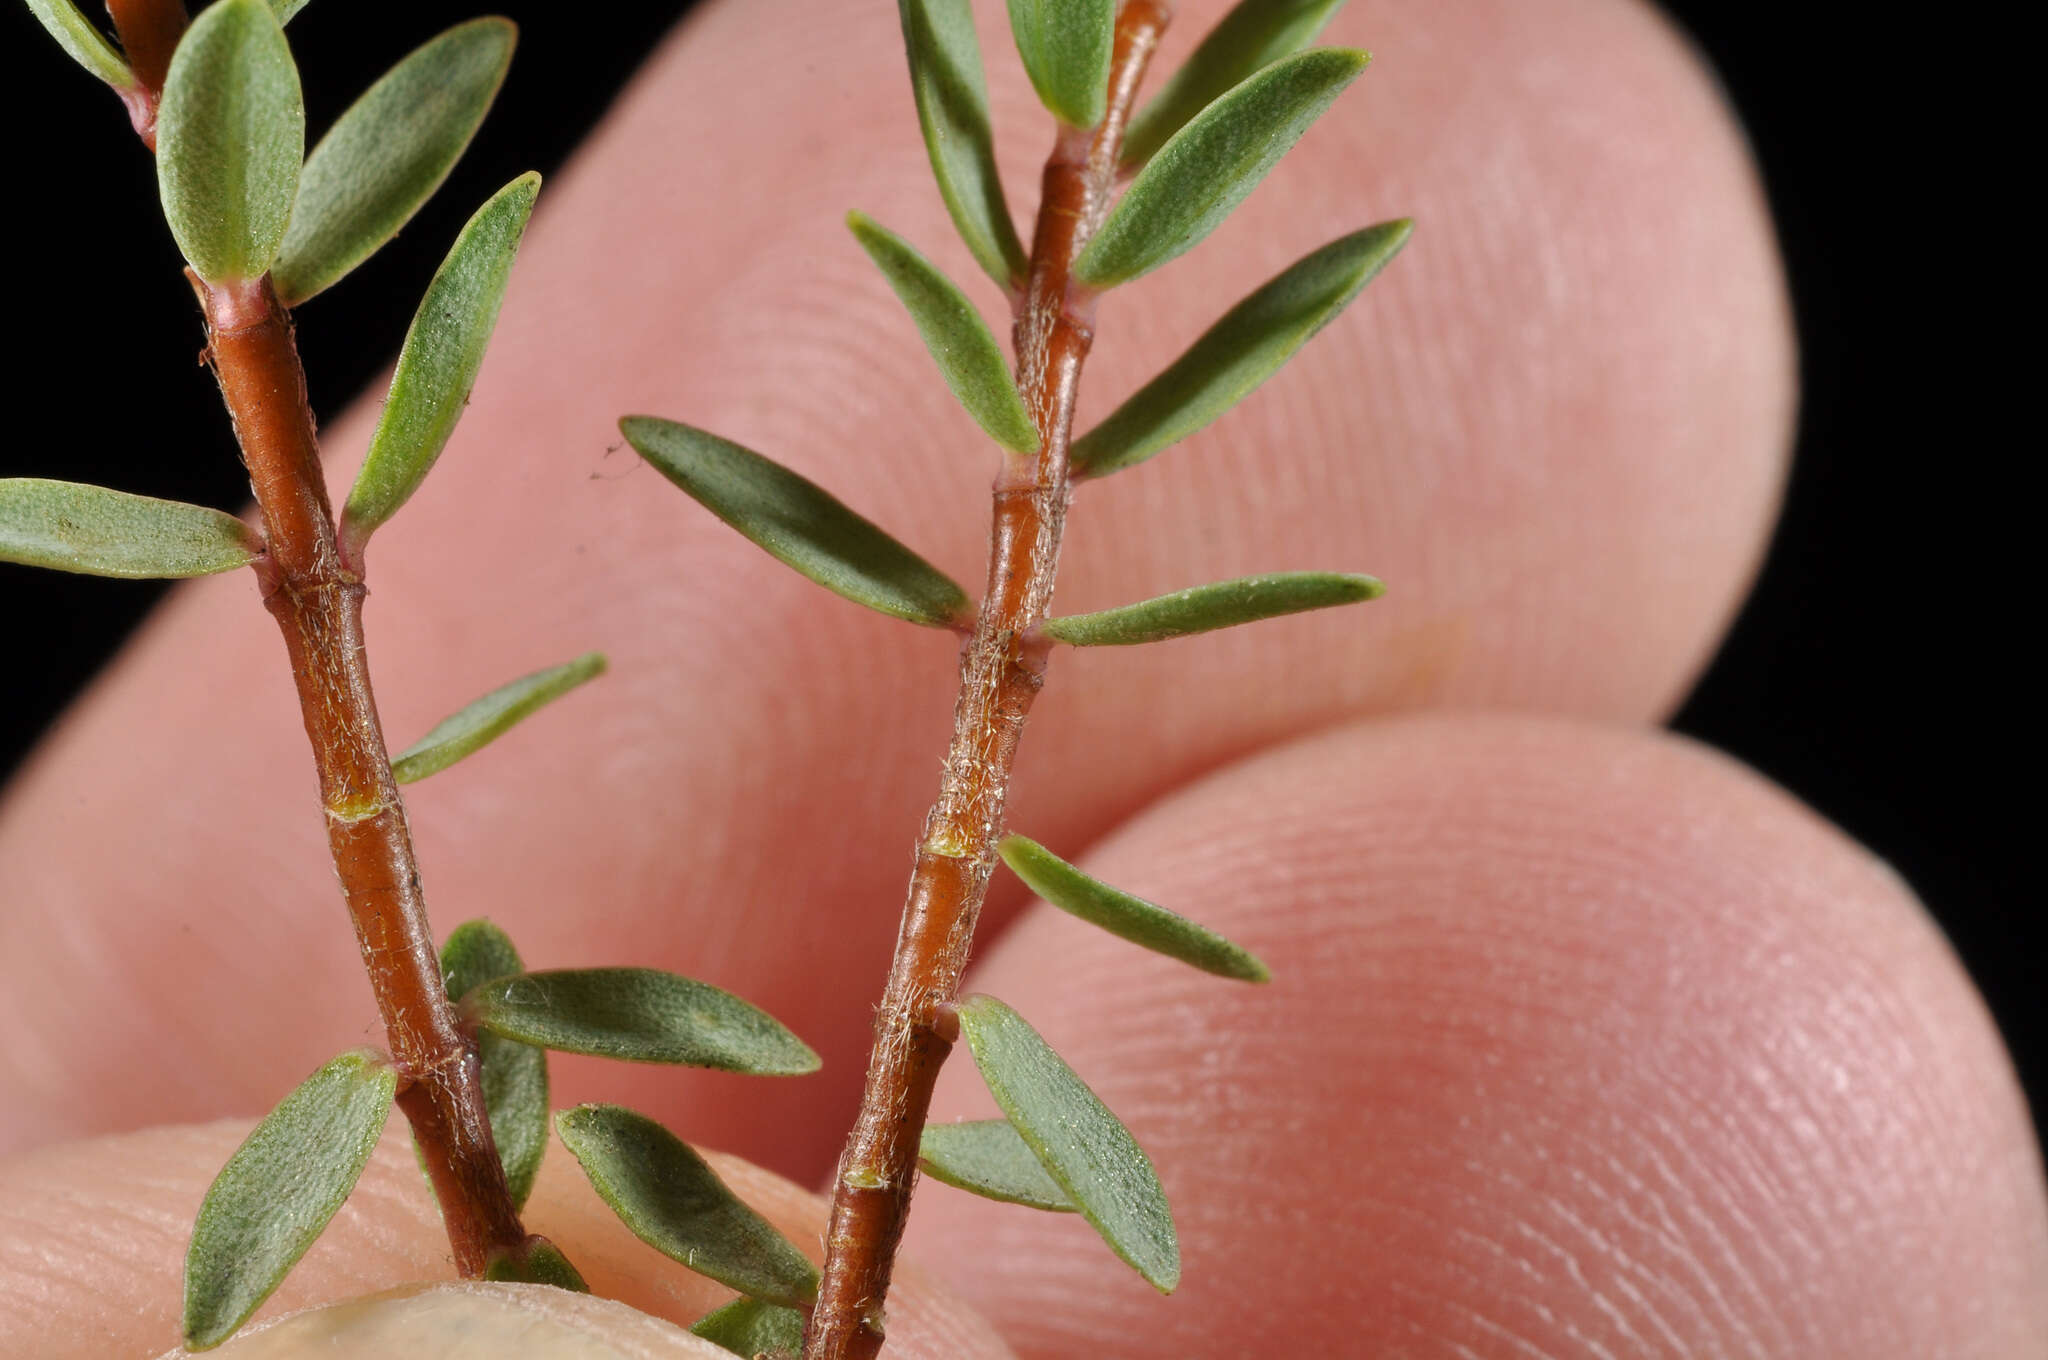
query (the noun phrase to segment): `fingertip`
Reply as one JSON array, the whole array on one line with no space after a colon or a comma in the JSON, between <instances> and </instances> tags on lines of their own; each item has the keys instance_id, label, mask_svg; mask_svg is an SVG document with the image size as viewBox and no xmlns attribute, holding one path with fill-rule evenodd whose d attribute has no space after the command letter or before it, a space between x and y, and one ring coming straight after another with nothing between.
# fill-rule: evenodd
<instances>
[{"instance_id":1,"label":"fingertip","mask_svg":"<svg viewBox=\"0 0 2048 1360\"><path fill-rule=\"evenodd\" d=\"M2048 1333L2048 1200L2028 1115L1994 1028L1954 957L1895 875L1779 791L1725 759L1674 739L1527 720L1466 717L1348 729L1242 764L1151 811L1086 857L1089 870L1242 941L1273 965L1270 988L1227 989L1041 910L991 951L972 983L1018 1007L1127 1123L1159 1167L1181 1225L1187 1284L1171 1302L1118 1278L1085 1227L936 1190L921 1198L911 1240L1029 1356L1070 1354L1085 1341L1126 1357L1189 1356L1246 1319L1283 1319L1289 1346L1319 1353L1761 1354L1859 1357L2037 1354ZM948 1070L939 1118L985 1112L969 1073Z\"/></svg>"}]
</instances>

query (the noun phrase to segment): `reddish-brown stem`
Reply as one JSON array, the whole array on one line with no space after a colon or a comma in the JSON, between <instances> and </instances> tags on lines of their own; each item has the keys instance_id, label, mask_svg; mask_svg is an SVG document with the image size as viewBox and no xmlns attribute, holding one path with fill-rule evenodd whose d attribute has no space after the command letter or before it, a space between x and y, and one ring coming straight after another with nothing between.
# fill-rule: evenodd
<instances>
[{"instance_id":1,"label":"reddish-brown stem","mask_svg":"<svg viewBox=\"0 0 2048 1360\"><path fill-rule=\"evenodd\" d=\"M257 564L267 606L282 630L314 756L333 860L401 1080L398 1102L408 1117L435 1190L460 1274L478 1278L496 1254L523 1255L526 1240L488 1125L474 1040L461 1029L443 986L405 813L391 770L367 670L362 627L363 581L341 561L291 320L267 280L212 288L194 279L208 325L208 357L227 405L263 519L268 552Z\"/></svg>"},{"instance_id":2,"label":"reddish-brown stem","mask_svg":"<svg viewBox=\"0 0 2048 1360\"><path fill-rule=\"evenodd\" d=\"M987 589L963 654L954 730L939 797L926 819L876 1031L861 1109L838 1168L819 1294L806 1330L804 1360L871 1360L883 1346L885 1297L918 1172L918 1148L937 1074L958 1035L952 1009L996 856L1012 763L1025 720L1044 679L1047 647L1039 630L1050 606L1068 497L1068 444L1080 372L1092 341L1094 296L1071 277L1071 264L1106 212L1125 125L1142 75L1171 10L1165 0L1126 0L1118 16L1106 118L1094 129L1061 128L1044 173L1030 267L1014 321L1018 384L1042 438L1037 453L1009 458L996 481Z\"/></svg>"},{"instance_id":3,"label":"reddish-brown stem","mask_svg":"<svg viewBox=\"0 0 2048 1360\"><path fill-rule=\"evenodd\" d=\"M119 91L138 135L153 152L155 145L157 111L173 52L189 21L183 0L107 0L107 7L136 85Z\"/></svg>"},{"instance_id":4,"label":"reddish-brown stem","mask_svg":"<svg viewBox=\"0 0 2048 1360\"><path fill-rule=\"evenodd\" d=\"M280 625L313 751L332 857L400 1079L397 1104L406 1113L442 1211L457 1270L477 1278L500 1256L523 1262L534 1243L521 1226L489 1125L475 1037L461 1029L442 982L405 812L397 790L371 688L362 629L363 580L341 556L292 323L267 277L215 287L188 271L208 329L206 357L218 380L264 524L266 552L255 564L267 607ZM173 51L188 22L183 0L107 0L137 84L120 92L139 136L154 151L157 110Z\"/></svg>"}]
</instances>

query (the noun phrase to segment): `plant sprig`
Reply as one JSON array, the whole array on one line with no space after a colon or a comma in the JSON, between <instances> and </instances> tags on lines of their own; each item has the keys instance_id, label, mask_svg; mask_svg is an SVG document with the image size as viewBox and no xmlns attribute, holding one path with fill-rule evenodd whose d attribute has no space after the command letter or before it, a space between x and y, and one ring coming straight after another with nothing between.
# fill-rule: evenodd
<instances>
[{"instance_id":1,"label":"plant sprig","mask_svg":"<svg viewBox=\"0 0 2048 1360\"><path fill-rule=\"evenodd\" d=\"M156 161L162 211L204 309L213 366L256 492L260 530L220 511L46 479L0 480L0 560L119 577L185 577L253 566L285 638L313 752L333 859L385 1025L388 1048L348 1051L322 1067L255 1127L206 1194L186 1257L183 1342L194 1351L222 1343L262 1304L327 1225L357 1181L395 1102L407 1116L462 1275L584 1289L574 1264L520 1220L549 1137L547 1049L779 1076L814 1070L816 1053L769 1015L705 983L646 968L530 971L505 933L485 920L462 925L436 955L399 786L444 770L606 669L598 652L518 679L461 708L393 762L372 699L361 629L365 544L409 502L446 448L479 373L541 181L523 174L483 203L457 237L415 313L368 456L339 516L330 509L290 311L342 280L390 239L435 192L478 130L508 70L517 30L501 17L456 24L398 61L304 154L306 122L296 59L282 26L305 0L215 0L187 24L183 0L137 0L119 7L119 49L67 0L29 0L30 8L68 54L119 93ZM671 1135L628 1111L585 1107L555 1121L572 1151L630 1227L687 1265L761 1296L776 1310L808 1301L816 1272Z\"/></svg>"},{"instance_id":2,"label":"plant sprig","mask_svg":"<svg viewBox=\"0 0 2048 1360\"><path fill-rule=\"evenodd\" d=\"M994 164L982 68L968 0L899 0L912 89L939 193L972 256L1013 297L1013 362L1006 369L993 335L962 291L907 242L856 211L848 223L909 313L947 388L1001 451L986 597L975 604L913 551L806 479L727 439L674 421L634 415L621 422L628 440L674 483L786 564L842 595L898 618L964 631L960 700L940 795L924 823L896 955L880 1007L861 1113L838 1166L823 1278L801 1334L804 1360L868 1360L882 1347L881 1311L917 1171L994 1200L1083 1215L1118 1255L1162 1291L1180 1280L1178 1246L1163 1187L1134 1138L1020 1015L993 997L956 998L977 914L999 859L1051 904L1139 945L1231 979L1265 981L1265 964L1202 926L1091 877L1031 839L1003 833L1011 760L1053 644L1135 645L1375 598L1384 588L1371 576L1294 571L1216 583L1093 614L1053 617L1049 608L1071 485L1139 463L1218 420L1343 310L1409 239L1407 221L1371 226L1315 250L1232 308L1185 353L1080 440L1072 438L1072 407L1101 295L1190 251L1228 216L1367 65L1364 52L1308 46L1342 0L1243 0L1134 120L1137 88L1169 10L1163 0L1008 0L1012 31L1029 81L1060 127L1029 256L1018 247ZM938 1067L963 1034L1004 1119L925 1128ZM698 1330L741 1354L791 1346L800 1316L749 1303L708 1316ZM1119 173L1135 175L1121 197L1112 192Z\"/></svg>"}]
</instances>

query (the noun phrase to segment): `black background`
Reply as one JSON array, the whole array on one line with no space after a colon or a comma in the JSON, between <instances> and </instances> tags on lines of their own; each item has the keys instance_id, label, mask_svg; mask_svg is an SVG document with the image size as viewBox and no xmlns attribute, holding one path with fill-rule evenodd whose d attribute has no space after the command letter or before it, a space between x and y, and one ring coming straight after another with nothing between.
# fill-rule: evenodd
<instances>
[{"instance_id":1,"label":"black background","mask_svg":"<svg viewBox=\"0 0 2048 1360\"><path fill-rule=\"evenodd\" d=\"M2042 895L2023 886L2022 852L2038 819L2031 681L2012 641L2036 612L2019 588L2020 495L2009 486L2019 365L1991 346L1981 318L2016 309L1995 169L1980 152L1992 119L1975 94L1992 74L1960 65L1936 37L1827 22L1795 3L1686 0L1671 7L1718 69L1755 142L1782 232L1804 349L1804 406L1788 505L1762 580L1726 648L1674 725L1744 759L1799 794L1892 862L1927 900L1993 1005L2038 1111L2048 1095L2048 971L2030 929ZM23 6L0 4L0 127L9 128L5 217L18 233L9 288L13 340L0 475L52 475L231 508L247 495L211 383L193 369L199 337L168 237L153 221L154 179L116 104L53 50ZM516 71L478 143L416 225L321 303L321 323L301 336L320 416L333 416L394 353L416 297L469 208L518 172L557 166L687 0L595 6L515 0L498 5L524 29ZM0 639L5 639L0 771L11 768L154 600L156 589L0 566ZM310 127L325 127L375 70L474 6L414 0L316 0L294 23L295 46L321 54L305 73Z\"/></svg>"}]
</instances>

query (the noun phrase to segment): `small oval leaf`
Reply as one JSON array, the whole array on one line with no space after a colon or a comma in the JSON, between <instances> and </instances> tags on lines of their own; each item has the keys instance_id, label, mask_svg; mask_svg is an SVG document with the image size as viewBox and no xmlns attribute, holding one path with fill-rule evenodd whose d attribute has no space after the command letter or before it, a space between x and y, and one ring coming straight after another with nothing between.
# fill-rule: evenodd
<instances>
[{"instance_id":1,"label":"small oval leaf","mask_svg":"<svg viewBox=\"0 0 2048 1360\"><path fill-rule=\"evenodd\" d=\"M115 89L130 89L136 84L132 70L99 28L86 19L71 0L27 0L28 8L66 53L83 68Z\"/></svg>"},{"instance_id":2,"label":"small oval leaf","mask_svg":"<svg viewBox=\"0 0 2048 1360\"><path fill-rule=\"evenodd\" d=\"M477 1035L483 1093L493 1138L515 1205L523 1207L531 1191L548 1142L549 1084L545 1051L485 1031ZM487 981L524 972L524 965L507 934L490 921L480 919L465 923L452 932L440 955L444 985L451 1000L457 1000Z\"/></svg>"},{"instance_id":3,"label":"small oval leaf","mask_svg":"<svg viewBox=\"0 0 2048 1360\"><path fill-rule=\"evenodd\" d=\"M989 1199L1055 1212L1076 1212L1076 1205L1046 1171L1021 1136L1005 1119L926 1125L921 1135L920 1166L935 1179Z\"/></svg>"},{"instance_id":4,"label":"small oval leaf","mask_svg":"<svg viewBox=\"0 0 2048 1360\"><path fill-rule=\"evenodd\" d=\"M625 1224L647 1244L694 1271L760 1300L790 1308L806 1307L815 1295L819 1275L811 1262L774 1227L731 1192L699 1155L654 1120L618 1106L592 1104L561 1111L555 1118L557 1131L599 1194Z\"/></svg>"},{"instance_id":5,"label":"small oval leaf","mask_svg":"<svg viewBox=\"0 0 2048 1360\"><path fill-rule=\"evenodd\" d=\"M544 1236L529 1235L521 1251L498 1253L487 1262L483 1278L490 1281L547 1285L577 1293L590 1293L589 1286L563 1252Z\"/></svg>"},{"instance_id":6,"label":"small oval leaf","mask_svg":"<svg viewBox=\"0 0 2048 1360\"><path fill-rule=\"evenodd\" d=\"M1180 1261L1177 1237L1166 1199L1150 1161L1127 1130L1030 1025L1009 1006L991 997L977 994L956 1005L961 1026L985 1082L1010 1123L1049 1174L1113 1250L1162 1293L1171 1292L1179 1281Z\"/></svg>"},{"instance_id":7,"label":"small oval leaf","mask_svg":"<svg viewBox=\"0 0 2048 1360\"><path fill-rule=\"evenodd\" d=\"M344 112L305 162L291 220L272 270L275 288L287 306L303 302L342 278L392 238L439 187L474 136L503 82L516 40L516 26L505 18L485 17L457 25L412 51Z\"/></svg>"},{"instance_id":8,"label":"small oval leaf","mask_svg":"<svg viewBox=\"0 0 2048 1360\"><path fill-rule=\"evenodd\" d=\"M899 10L919 122L940 194L965 244L990 277L1006 288L1020 286L1029 265L1010 216L995 163L984 73L969 0L899 0Z\"/></svg>"},{"instance_id":9,"label":"small oval leaf","mask_svg":"<svg viewBox=\"0 0 2048 1360\"><path fill-rule=\"evenodd\" d=\"M776 1019L741 999L706 983L643 967L541 971L493 980L465 994L460 1007L466 1016L490 1032L530 1045L630 1061L676 1064L763 1075L801 1075L818 1069L819 1057Z\"/></svg>"},{"instance_id":10,"label":"small oval leaf","mask_svg":"<svg viewBox=\"0 0 2048 1360\"><path fill-rule=\"evenodd\" d=\"M396 1090L396 1072L380 1054L361 1050L342 1054L323 1066L260 1122L215 1179L200 1209L185 1262L183 1331L186 1348L200 1351L221 1344L267 1298L320 1234L357 1182L386 1122Z\"/></svg>"},{"instance_id":11,"label":"small oval leaf","mask_svg":"<svg viewBox=\"0 0 2048 1360\"><path fill-rule=\"evenodd\" d=\"M1369 57L1361 51L1330 48L1304 52L1265 67L1210 104L1166 143L1144 168L1074 263L1073 276L1090 288L1105 289L1140 276L1191 249L1226 218L1363 69Z\"/></svg>"},{"instance_id":12,"label":"small oval leaf","mask_svg":"<svg viewBox=\"0 0 2048 1360\"><path fill-rule=\"evenodd\" d=\"M1413 229L1406 219L1370 227L1334 241L1300 260L1238 303L1173 363L1073 445L1070 454L1073 476L1100 476L1141 462L1216 420L1283 366L1309 339L1336 317L1404 246Z\"/></svg>"},{"instance_id":13,"label":"small oval leaf","mask_svg":"<svg viewBox=\"0 0 2048 1360\"><path fill-rule=\"evenodd\" d=\"M304 110L297 71L278 19L265 0L218 0L201 12L179 42L169 68L159 110L156 157L163 213L182 254L200 277L213 284L258 278L269 268L287 231L304 151Z\"/></svg>"},{"instance_id":14,"label":"small oval leaf","mask_svg":"<svg viewBox=\"0 0 2048 1360\"><path fill-rule=\"evenodd\" d=\"M689 1329L695 1335L748 1360L763 1356L797 1356L802 1348L804 1315L797 1310L743 1297L701 1319Z\"/></svg>"},{"instance_id":15,"label":"small oval leaf","mask_svg":"<svg viewBox=\"0 0 2048 1360\"><path fill-rule=\"evenodd\" d=\"M973 607L959 586L895 539L802 476L746 448L693 427L655 417L630 415L619 423L627 439L657 470L721 519L782 562L839 595L893 617L936 627L963 626L973 618Z\"/></svg>"},{"instance_id":16,"label":"small oval leaf","mask_svg":"<svg viewBox=\"0 0 2048 1360\"><path fill-rule=\"evenodd\" d=\"M1145 644L1286 615L1376 599L1384 593L1383 583L1367 575L1297 572L1253 576L1202 586L1107 611L1047 619L1043 631L1055 641L1082 646Z\"/></svg>"},{"instance_id":17,"label":"small oval leaf","mask_svg":"<svg viewBox=\"0 0 2048 1360\"><path fill-rule=\"evenodd\" d=\"M146 497L90 485L34 478L0 478L0 561L93 575L136 579L179 578L212 574L249 564L263 549L255 533L237 518L209 508Z\"/></svg>"},{"instance_id":18,"label":"small oval leaf","mask_svg":"<svg viewBox=\"0 0 2048 1360\"><path fill-rule=\"evenodd\" d=\"M467 402L495 326L516 253L539 190L541 176L529 172L501 189L469 219L429 286L406 336L383 412L344 510L342 532L354 552L413 495L444 449Z\"/></svg>"},{"instance_id":19,"label":"small oval leaf","mask_svg":"<svg viewBox=\"0 0 2048 1360\"><path fill-rule=\"evenodd\" d=\"M1168 139L1210 103L1262 67L1310 46L1345 0L1243 0L1207 34L1197 48L1130 122L1121 152L1121 164L1128 170L1144 164Z\"/></svg>"},{"instance_id":20,"label":"small oval leaf","mask_svg":"<svg viewBox=\"0 0 2048 1360\"><path fill-rule=\"evenodd\" d=\"M930 262L903 239L857 211L848 215L849 227L907 308L952 394L997 443L1014 452L1029 453L1036 450L1040 439L1015 385L999 345L972 302Z\"/></svg>"},{"instance_id":21,"label":"small oval leaf","mask_svg":"<svg viewBox=\"0 0 2048 1360\"><path fill-rule=\"evenodd\" d=\"M1090 130L1102 121L1106 110L1108 77L1111 65L1117 0L1007 0L1013 35L1026 72L1043 105L1065 124Z\"/></svg>"},{"instance_id":22,"label":"small oval leaf","mask_svg":"<svg viewBox=\"0 0 2048 1360\"><path fill-rule=\"evenodd\" d=\"M1128 941L1218 976L1256 983L1268 982L1271 973L1257 957L1218 934L1153 903L1121 891L1086 874L1029 838L1010 834L999 845L999 854L1020 879L1046 902Z\"/></svg>"},{"instance_id":23,"label":"small oval leaf","mask_svg":"<svg viewBox=\"0 0 2048 1360\"><path fill-rule=\"evenodd\" d=\"M442 721L393 761L393 774L398 783L415 782L442 771L485 746L542 707L604 673L608 664L604 654L592 652L565 664L529 674L483 696Z\"/></svg>"}]
</instances>

